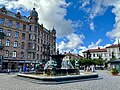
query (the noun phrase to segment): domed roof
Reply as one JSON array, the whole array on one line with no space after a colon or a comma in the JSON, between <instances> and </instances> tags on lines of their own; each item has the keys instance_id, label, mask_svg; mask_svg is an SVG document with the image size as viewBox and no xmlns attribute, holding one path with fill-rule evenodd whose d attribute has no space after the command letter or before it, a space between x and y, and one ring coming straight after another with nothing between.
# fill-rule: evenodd
<instances>
[{"instance_id":1,"label":"domed roof","mask_svg":"<svg viewBox=\"0 0 120 90\"><path fill-rule=\"evenodd\" d=\"M30 13L30 16L33 17L38 17L38 13L34 10L36 9L34 7L33 9Z\"/></svg>"},{"instance_id":2,"label":"domed roof","mask_svg":"<svg viewBox=\"0 0 120 90\"><path fill-rule=\"evenodd\" d=\"M53 26L52 32L56 32L56 31Z\"/></svg>"}]
</instances>

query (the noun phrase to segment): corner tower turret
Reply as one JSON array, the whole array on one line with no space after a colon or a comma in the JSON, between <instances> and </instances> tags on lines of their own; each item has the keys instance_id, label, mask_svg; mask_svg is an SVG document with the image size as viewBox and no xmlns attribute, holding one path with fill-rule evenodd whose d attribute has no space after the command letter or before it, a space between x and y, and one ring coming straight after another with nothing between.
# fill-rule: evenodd
<instances>
[{"instance_id":1,"label":"corner tower turret","mask_svg":"<svg viewBox=\"0 0 120 90\"><path fill-rule=\"evenodd\" d=\"M30 13L29 20L31 21L29 22L38 23L38 18L39 20L38 15L38 14L35 9L34 7L33 9Z\"/></svg>"}]
</instances>

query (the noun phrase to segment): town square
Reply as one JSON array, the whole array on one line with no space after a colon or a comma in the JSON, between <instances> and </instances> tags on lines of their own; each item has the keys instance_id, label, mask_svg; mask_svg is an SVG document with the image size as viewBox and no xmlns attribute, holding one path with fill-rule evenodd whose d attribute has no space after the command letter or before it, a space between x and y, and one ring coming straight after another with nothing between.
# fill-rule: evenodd
<instances>
[{"instance_id":1,"label":"town square","mask_svg":"<svg viewBox=\"0 0 120 90\"><path fill-rule=\"evenodd\" d=\"M120 28L120 0L0 0L0 90L54 90L120 90Z\"/></svg>"}]
</instances>

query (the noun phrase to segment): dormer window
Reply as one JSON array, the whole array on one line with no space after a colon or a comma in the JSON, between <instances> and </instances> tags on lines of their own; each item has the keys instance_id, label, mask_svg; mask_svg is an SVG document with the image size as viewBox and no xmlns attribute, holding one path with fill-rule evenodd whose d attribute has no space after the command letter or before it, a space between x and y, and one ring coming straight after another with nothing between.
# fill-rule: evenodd
<instances>
[{"instance_id":1,"label":"dormer window","mask_svg":"<svg viewBox=\"0 0 120 90\"><path fill-rule=\"evenodd\" d=\"M4 5L1 9L1 10L5 15L7 12L5 7Z\"/></svg>"},{"instance_id":2,"label":"dormer window","mask_svg":"<svg viewBox=\"0 0 120 90\"><path fill-rule=\"evenodd\" d=\"M20 13L19 11L16 15L17 18L20 19L22 18Z\"/></svg>"}]
</instances>

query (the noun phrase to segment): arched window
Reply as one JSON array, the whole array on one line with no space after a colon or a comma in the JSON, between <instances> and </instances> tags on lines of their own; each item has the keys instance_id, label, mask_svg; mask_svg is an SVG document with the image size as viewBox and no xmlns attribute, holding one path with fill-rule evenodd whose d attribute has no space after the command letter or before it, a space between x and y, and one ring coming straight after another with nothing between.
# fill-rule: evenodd
<instances>
[{"instance_id":1,"label":"arched window","mask_svg":"<svg viewBox=\"0 0 120 90\"><path fill-rule=\"evenodd\" d=\"M23 42L21 42L21 49L24 49L25 45L25 43Z\"/></svg>"},{"instance_id":2,"label":"arched window","mask_svg":"<svg viewBox=\"0 0 120 90\"><path fill-rule=\"evenodd\" d=\"M10 40L8 38L6 41L6 45L5 43L6 46L10 46Z\"/></svg>"},{"instance_id":3,"label":"arched window","mask_svg":"<svg viewBox=\"0 0 120 90\"><path fill-rule=\"evenodd\" d=\"M8 30L6 35L10 37L11 33L11 30Z\"/></svg>"},{"instance_id":4,"label":"arched window","mask_svg":"<svg viewBox=\"0 0 120 90\"><path fill-rule=\"evenodd\" d=\"M14 34L14 37L17 38L18 38L19 32L16 31Z\"/></svg>"},{"instance_id":5,"label":"arched window","mask_svg":"<svg viewBox=\"0 0 120 90\"><path fill-rule=\"evenodd\" d=\"M17 52L15 51L12 52L12 56L13 58L17 57Z\"/></svg>"},{"instance_id":6,"label":"arched window","mask_svg":"<svg viewBox=\"0 0 120 90\"><path fill-rule=\"evenodd\" d=\"M0 18L0 24L2 24L3 26L5 19L4 18Z\"/></svg>"},{"instance_id":7,"label":"arched window","mask_svg":"<svg viewBox=\"0 0 120 90\"><path fill-rule=\"evenodd\" d=\"M18 47L18 42L16 40L14 43L14 47Z\"/></svg>"},{"instance_id":8,"label":"arched window","mask_svg":"<svg viewBox=\"0 0 120 90\"><path fill-rule=\"evenodd\" d=\"M5 57L8 57L9 55L9 51L7 49L5 52Z\"/></svg>"},{"instance_id":9,"label":"arched window","mask_svg":"<svg viewBox=\"0 0 120 90\"><path fill-rule=\"evenodd\" d=\"M21 52L21 57L19 58L23 59L24 57L24 52Z\"/></svg>"},{"instance_id":10,"label":"arched window","mask_svg":"<svg viewBox=\"0 0 120 90\"><path fill-rule=\"evenodd\" d=\"M22 39L25 39L25 33L22 33Z\"/></svg>"},{"instance_id":11,"label":"arched window","mask_svg":"<svg viewBox=\"0 0 120 90\"><path fill-rule=\"evenodd\" d=\"M20 28L20 23L18 22L16 22L16 28Z\"/></svg>"},{"instance_id":12,"label":"arched window","mask_svg":"<svg viewBox=\"0 0 120 90\"><path fill-rule=\"evenodd\" d=\"M11 27L12 27L12 22L13 24L12 20L9 20L8 22L8 26Z\"/></svg>"}]
</instances>

